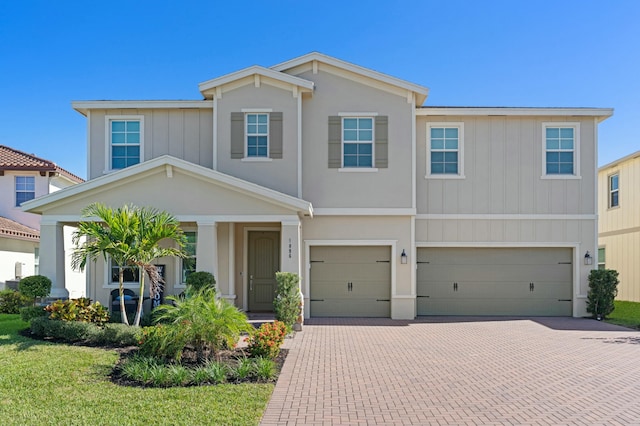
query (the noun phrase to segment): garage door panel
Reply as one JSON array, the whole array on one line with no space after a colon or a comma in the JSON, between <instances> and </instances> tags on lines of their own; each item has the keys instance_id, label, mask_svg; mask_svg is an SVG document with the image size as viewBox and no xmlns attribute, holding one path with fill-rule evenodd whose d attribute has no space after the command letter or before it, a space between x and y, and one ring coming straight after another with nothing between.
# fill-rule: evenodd
<instances>
[{"instance_id":1,"label":"garage door panel","mask_svg":"<svg viewBox=\"0 0 640 426\"><path fill-rule=\"evenodd\" d=\"M419 248L418 257L417 276L417 315L565 315L570 316L572 312L572 266L570 262L573 250L565 248L516 248L512 249L498 248Z\"/></svg>"},{"instance_id":2,"label":"garage door panel","mask_svg":"<svg viewBox=\"0 0 640 426\"><path fill-rule=\"evenodd\" d=\"M390 293L391 271L390 256L391 250L389 246L339 246L311 246L310 295L311 301L310 312L313 317L340 316L363 317L390 317Z\"/></svg>"}]
</instances>

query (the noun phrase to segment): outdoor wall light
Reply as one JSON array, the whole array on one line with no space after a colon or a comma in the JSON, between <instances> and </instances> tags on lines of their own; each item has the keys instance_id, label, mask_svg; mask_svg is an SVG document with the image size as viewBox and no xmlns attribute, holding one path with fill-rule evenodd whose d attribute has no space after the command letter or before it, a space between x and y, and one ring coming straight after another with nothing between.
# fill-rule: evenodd
<instances>
[{"instance_id":1,"label":"outdoor wall light","mask_svg":"<svg viewBox=\"0 0 640 426\"><path fill-rule=\"evenodd\" d=\"M584 257L584 264L587 265L592 265L593 261L593 259L589 252L590 251L587 251Z\"/></svg>"},{"instance_id":2,"label":"outdoor wall light","mask_svg":"<svg viewBox=\"0 0 640 426\"><path fill-rule=\"evenodd\" d=\"M401 255L401 264L407 264L408 260L408 257L404 249L403 248Z\"/></svg>"}]
</instances>

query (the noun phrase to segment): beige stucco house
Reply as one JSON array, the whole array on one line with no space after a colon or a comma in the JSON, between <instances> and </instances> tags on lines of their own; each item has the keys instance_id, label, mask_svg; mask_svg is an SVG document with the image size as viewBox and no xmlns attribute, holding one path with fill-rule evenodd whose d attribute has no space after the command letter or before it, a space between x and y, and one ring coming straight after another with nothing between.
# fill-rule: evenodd
<instances>
[{"instance_id":1,"label":"beige stucco house","mask_svg":"<svg viewBox=\"0 0 640 426\"><path fill-rule=\"evenodd\" d=\"M0 289L15 288L21 278L39 273L39 243L40 215L23 211L21 207L24 202L49 194L82 182L83 180L52 162L43 158L0 144ZM63 254L67 277L65 285L70 295L80 297L86 293L85 274L72 269L70 258L73 227L68 226L63 229L65 244L68 248Z\"/></svg>"},{"instance_id":2,"label":"beige stucco house","mask_svg":"<svg viewBox=\"0 0 640 426\"><path fill-rule=\"evenodd\" d=\"M199 84L202 101L74 101L73 108L87 117L88 182L24 204L29 211L42 214L41 271L54 279L57 293L64 295L65 277L56 254L62 249L61 227L79 221L81 208L97 200L116 207L126 203L155 206L177 215L190 239L191 260L163 259L167 294L181 293L186 275L193 269L211 271L216 276L220 294L248 312L271 310L275 270L298 272L305 303L305 316L377 316L408 320L420 315L585 315L588 271L594 266L584 264L584 255L597 249L596 159L598 123L613 114L611 109L577 108L483 108L423 106L429 89L315 52L268 68L255 66ZM88 269L87 295L107 303L110 291L117 287L109 264L100 262ZM131 272L128 285L136 289L137 273Z\"/></svg>"},{"instance_id":3,"label":"beige stucco house","mask_svg":"<svg viewBox=\"0 0 640 426\"><path fill-rule=\"evenodd\" d=\"M602 167L598 170L598 211L599 217L598 230L599 234L598 267L617 270L619 274L619 281L617 299L631 301L640 302L640 264L638 260L640 253L640 198L636 192L640 185L640 150Z\"/></svg>"}]
</instances>

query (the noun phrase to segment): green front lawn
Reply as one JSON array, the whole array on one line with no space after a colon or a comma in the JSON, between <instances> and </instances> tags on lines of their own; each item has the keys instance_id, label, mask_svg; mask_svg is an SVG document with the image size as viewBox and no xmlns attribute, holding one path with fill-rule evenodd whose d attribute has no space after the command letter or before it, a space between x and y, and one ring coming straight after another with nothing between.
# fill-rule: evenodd
<instances>
[{"instance_id":1,"label":"green front lawn","mask_svg":"<svg viewBox=\"0 0 640 426\"><path fill-rule=\"evenodd\" d=\"M108 376L119 357L115 351L102 349L41 342L20 336L18 331L27 327L27 323L22 322L17 315L0 314L0 417L2 425L49 424L80 425L138 425L159 424L182 425L247 425L258 424L273 390L274 384L244 384L162 389L121 387L111 383Z\"/></svg>"},{"instance_id":2,"label":"green front lawn","mask_svg":"<svg viewBox=\"0 0 640 426\"><path fill-rule=\"evenodd\" d=\"M632 328L640 329L640 303L627 301L618 301L614 301L615 307L614 311L606 318L607 322Z\"/></svg>"}]
</instances>

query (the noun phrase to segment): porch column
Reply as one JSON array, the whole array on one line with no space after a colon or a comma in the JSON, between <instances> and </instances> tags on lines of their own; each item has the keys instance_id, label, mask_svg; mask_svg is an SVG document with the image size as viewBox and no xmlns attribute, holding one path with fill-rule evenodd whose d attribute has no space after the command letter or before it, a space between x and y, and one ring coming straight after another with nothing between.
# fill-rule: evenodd
<instances>
[{"instance_id":1,"label":"porch column","mask_svg":"<svg viewBox=\"0 0 640 426\"><path fill-rule=\"evenodd\" d=\"M289 272L296 273L300 278L299 284L300 300L304 302L304 296L302 292L301 261L301 225L300 221L282 221L281 224L281 270L283 272ZM294 324L294 330L301 331L304 317L304 306L302 306L302 312L296 324Z\"/></svg>"},{"instance_id":2,"label":"porch column","mask_svg":"<svg viewBox=\"0 0 640 426\"><path fill-rule=\"evenodd\" d=\"M40 229L40 274L49 278L52 282L50 297L55 298L66 299L69 297L69 293L65 286L65 254L63 225L59 222L53 221L50 222L43 218Z\"/></svg>"},{"instance_id":3,"label":"porch column","mask_svg":"<svg viewBox=\"0 0 640 426\"><path fill-rule=\"evenodd\" d=\"M235 223L231 222L229 223L228 238L229 263L228 267L229 269L228 278L228 299L233 302L236 298L235 289Z\"/></svg>"},{"instance_id":4,"label":"porch column","mask_svg":"<svg viewBox=\"0 0 640 426\"><path fill-rule=\"evenodd\" d=\"M196 267L197 271L204 271L212 273L218 282L218 251L217 228L217 222L211 220L209 221L198 221L197 239L196 248ZM219 282L215 286L218 288Z\"/></svg>"}]
</instances>

